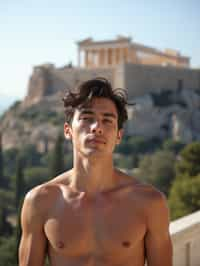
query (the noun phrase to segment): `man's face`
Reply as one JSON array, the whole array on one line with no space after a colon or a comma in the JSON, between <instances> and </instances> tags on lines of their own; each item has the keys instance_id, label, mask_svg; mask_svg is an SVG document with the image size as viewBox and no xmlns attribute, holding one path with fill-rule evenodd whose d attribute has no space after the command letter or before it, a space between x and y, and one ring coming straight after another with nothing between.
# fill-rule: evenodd
<instances>
[{"instance_id":1,"label":"man's face","mask_svg":"<svg viewBox=\"0 0 200 266\"><path fill-rule=\"evenodd\" d=\"M116 107L114 103L109 99L101 97L100 98L94 97L88 105L79 109L76 109L73 118L71 125L65 123L64 129L66 137L72 139L73 147L74 151L77 151L84 155L99 154L112 154L116 144L119 144L122 136L122 130L118 130L118 115Z\"/></svg>"}]
</instances>

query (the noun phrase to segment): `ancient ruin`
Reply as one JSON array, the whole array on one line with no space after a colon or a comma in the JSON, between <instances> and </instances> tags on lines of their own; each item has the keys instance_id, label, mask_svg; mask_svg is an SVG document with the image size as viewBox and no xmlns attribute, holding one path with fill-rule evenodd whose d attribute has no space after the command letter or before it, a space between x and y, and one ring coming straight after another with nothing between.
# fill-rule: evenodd
<instances>
[{"instance_id":1,"label":"ancient ruin","mask_svg":"<svg viewBox=\"0 0 200 266\"><path fill-rule=\"evenodd\" d=\"M92 38L88 38L78 42L78 66L83 67L90 68L101 67L116 66L122 63L142 64L146 65L150 65L171 66L188 68L190 64L190 57L182 56L179 51L174 50L170 49L166 49L163 51L140 44L132 41L131 37L119 36L115 40L95 41L94 42Z\"/></svg>"}]
</instances>

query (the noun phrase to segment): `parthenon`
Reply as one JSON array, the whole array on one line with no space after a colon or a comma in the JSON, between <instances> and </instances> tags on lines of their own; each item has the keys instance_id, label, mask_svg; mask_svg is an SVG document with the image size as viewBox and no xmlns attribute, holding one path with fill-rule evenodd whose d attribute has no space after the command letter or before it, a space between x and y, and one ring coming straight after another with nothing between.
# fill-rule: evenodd
<instances>
[{"instance_id":1,"label":"parthenon","mask_svg":"<svg viewBox=\"0 0 200 266\"><path fill-rule=\"evenodd\" d=\"M95 41L91 38L85 39L78 42L78 66L87 68L112 67L117 65L121 63L127 63L140 64L151 65L172 66L179 67L188 68L190 64L190 57L182 56L179 51L174 50L170 49L166 49L163 51L154 48L148 47L138 43L132 42L132 38L123 36L118 36L115 40Z\"/></svg>"}]
</instances>

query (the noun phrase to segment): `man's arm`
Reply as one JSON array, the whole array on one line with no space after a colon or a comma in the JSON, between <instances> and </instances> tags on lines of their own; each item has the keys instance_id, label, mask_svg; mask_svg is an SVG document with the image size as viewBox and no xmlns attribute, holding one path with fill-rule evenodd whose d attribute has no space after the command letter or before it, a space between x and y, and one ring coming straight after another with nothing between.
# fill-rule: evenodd
<instances>
[{"instance_id":1,"label":"man's arm","mask_svg":"<svg viewBox=\"0 0 200 266\"><path fill-rule=\"evenodd\" d=\"M148 208L147 225L147 231L145 239L145 244L148 266L172 266L172 245L169 230L169 212L165 198L161 193L155 191L153 197L152 202Z\"/></svg>"},{"instance_id":2,"label":"man's arm","mask_svg":"<svg viewBox=\"0 0 200 266\"><path fill-rule=\"evenodd\" d=\"M21 216L22 236L19 249L19 266L44 266L45 257L46 253L46 240L43 228L44 222L44 216L41 210L41 200L40 191L37 189L32 190L34 191L29 192L25 198L22 210Z\"/></svg>"}]
</instances>

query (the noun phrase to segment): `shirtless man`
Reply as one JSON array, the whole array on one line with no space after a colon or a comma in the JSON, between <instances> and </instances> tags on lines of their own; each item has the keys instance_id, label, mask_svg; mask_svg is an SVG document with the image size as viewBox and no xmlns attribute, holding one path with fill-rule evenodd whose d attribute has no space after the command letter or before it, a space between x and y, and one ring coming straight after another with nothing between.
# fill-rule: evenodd
<instances>
[{"instance_id":1,"label":"shirtless man","mask_svg":"<svg viewBox=\"0 0 200 266\"><path fill-rule=\"evenodd\" d=\"M23 206L21 219L22 223L22 236L19 251L19 266L44 266L47 255L51 266L144 266L146 258L148 266L172 266L172 249L169 231L169 214L165 198L162 193L149 185L144 184L114 168L113 163L113 151L115 147L121 141L123 124L127 118L126 101L122 91L113 91L109 82L103 79L94 79L82 83L75 92L69 92L64 98L66 121L64 125L64 133L66 138L71 139L73 146L73 168L52 180L33 189L26 195Z\"/></svg>"}]
</instances>

